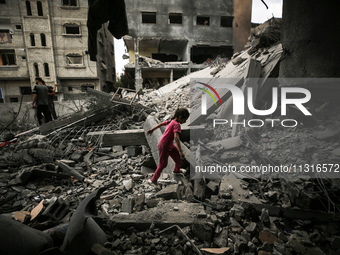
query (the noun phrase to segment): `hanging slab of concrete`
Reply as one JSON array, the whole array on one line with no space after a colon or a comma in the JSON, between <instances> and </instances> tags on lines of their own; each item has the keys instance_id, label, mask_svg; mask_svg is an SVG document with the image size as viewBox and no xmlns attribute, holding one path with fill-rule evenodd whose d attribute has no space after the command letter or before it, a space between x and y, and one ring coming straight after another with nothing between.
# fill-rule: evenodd
<instances>
[{"instance_id":1,"label":"hanging slab of concrete","mask_svg":"<svg viewBox=\"0 0 340 255\"><path fill-rule=\"evenodd\" d=\"M165 228L173 225L177 225L181 227L191 225L196 222L198 217L202 218L202 215L205 215L204 207L202 205L195 203L165 203L153 208L141 212L130 214L117 214L112 216L111 219L116 225L118 227L122 227L127 228L131 226L135 227L137 229L145 229L149 228L152 223L155 223L156 227ZM200 219L203 223L206 219Z\"/></svg>"}]
</instances>

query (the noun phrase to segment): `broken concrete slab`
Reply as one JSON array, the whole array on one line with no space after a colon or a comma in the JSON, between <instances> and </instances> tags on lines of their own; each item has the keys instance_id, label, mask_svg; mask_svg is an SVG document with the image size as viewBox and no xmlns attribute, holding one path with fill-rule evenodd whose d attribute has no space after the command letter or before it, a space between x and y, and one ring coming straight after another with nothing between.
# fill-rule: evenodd
<instances>
[{"instance_id":1,"label":"broken concrete slab","mask_svg":"<svg viewBox=\"0 0 340 255\"><path fill-rule=\"evenodd\" d=\"M172 199L181 199L181 189L182 189L180 185L176 184L172 184L164 188L158 192L157 192L155 196L163 198L167 200Z\"/></svg>"},{"instance_id":2,"label":"broken concrete slab","mask_svg":"<svg viewBox=\"0 0 340 255\"><path fill-rule=\"evenodd\" d=\"M242 145L242 141L240 136L235 136L237 137L233 137L229 138L214 142L208 143L208 146L211 147L220 146L224 148L226 150L236 149L240 147Z\"/></svg>"},{"instance_id":3,"label":"broken concrete slab","mask_svg":"<svg viewBox=\"0 0 340 255\"><path fill-rule=\"evenodd\" d=\"M226 193L231 194L233 200L236 201L242 201L247 202L253 204L261 204L260 200L255 197L256 196L250 195L250 191L248 190L243 189L241 183L241 179L237 179L237 177L232 173L227 176L223 176L220 186L219 196L222 197Z\"/></svg>"},{"instance_id":4,"label":"broken concrete slab","mask_svg":"<svg viewBox=\"0 0 340 255\"><path fill-rule=\"evenodd\" d=\"M163 204L158 204L158 206L145 211L135 213L128 215L120 214L114 215L110 218L116 225L118 227L128 228L128 227L132 226L138 229L148 229L153 222L157 227L168 227L174 225L179 225L180 227L192 225L196 220L198 214L204 212L204 208L202 205L195 203L161 203ZM174 207L178 207L178 211L173 210Z\"/></svg>"}]
</instances>

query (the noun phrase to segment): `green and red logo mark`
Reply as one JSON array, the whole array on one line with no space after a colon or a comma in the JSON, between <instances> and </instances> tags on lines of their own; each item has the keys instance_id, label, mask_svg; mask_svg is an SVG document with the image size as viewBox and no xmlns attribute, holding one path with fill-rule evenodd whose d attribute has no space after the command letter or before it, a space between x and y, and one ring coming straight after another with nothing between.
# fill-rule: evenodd
<instances>
[{"instance_id":1,"label":"green and red logo mark","mask_svg":"<svg viewBox=\"0 0 340 255\"><path fill-rule=\"evenodd\" d=\"M220 97L216 90L211 86L207 84L200 82L196 82L203 85L210 89L210 90L214 92L214 93L217 97L218 98L221 105L222 105L222 102ZM206 89L199 87L197 88L207 93L213 100L216 106L217 106L216 100L215 99L212 93L210 92Z\"/></svg>"}]
</instances>

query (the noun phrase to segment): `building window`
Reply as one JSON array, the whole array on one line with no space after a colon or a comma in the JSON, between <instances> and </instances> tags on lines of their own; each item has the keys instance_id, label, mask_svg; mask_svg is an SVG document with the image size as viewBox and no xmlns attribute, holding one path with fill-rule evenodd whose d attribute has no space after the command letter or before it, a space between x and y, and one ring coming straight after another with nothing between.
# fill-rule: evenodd
<instances>
[{"instance_id":1,"label":"building window","mask_svg":"<svg viewBox=\"0 0 340 255\"><path fill-rule=\"evenodd\" d=\"M182 24L182 14L180 13L169 13L169 24Z\"/></svg>"},{"instance_id":2,"label":"building window","mask_svg":"<svg viewBox=\"0 0 340 255\"><path fill-rule=\"evenodd\" d=\"M156 12L142 12L142 23L144 23L155 24L156 22Z\"/></svg>"},{"instance_id":3,"label":"building window","mask_svg":"<svg viewBox=\"0 0 340 255\"><path fill-rule=\"evenodd\" d=\"M66 61L67 65L83 65L83 56L81 54L75 53L71 53L66 55Z\"/></svg>"},{"instance_id":4,"label":"building window","mask_svg":"<svg viewBox=\"0 0 340 255\"><path fill-rule=\"evenodd\" d=\"M5 4L7 2L4 0L0 0L0 4Z\"/></svg>"},{"instance_id":5,"label":"building window","mask_svg":"<svg viewBox=\"0 0 340 255\"><path fill-rule=\"evenodd\" d=\"M0 44L7 43L12 43L12 39L11 35L10 30L0 30Z\"/></svg>"},{"instance_id":6,"label":"building window","mask_svg":"<svg viewBox=\"0 0 340 255\"><path fill-rule=\"evenodd\" d=\"M209 26L210 24L210 17L204 16L197 16L197 20L196 24L199 25Z\"/></svg>"},{"instance_id":7,"label":"building window","mask_svg":"<svg viewBox=\"0 0 340 255\"><path fill-rule=\"evenodd\" d=\"M42 3L39 1L37 1L37 6L38 16L43 16L43 12Z\"/></svg>"},{"instance_id":8,"label":"building window","mask_svg":"<svg viewBox=\"0 0 340 255\"><path fill-rule=\"evenodd\" d=\"M49 71L49 67L48 63L47 63L42 64L44 65L44 69L45 77L49 77L50 75Z\"/></svg>"},{"instance_id":9,"label":"building window","mask_svg":"<svg viewBox=\"0 0 340 255\"><path fill-rule=\"evenodd\" d=\"M41 44L41 46L46 46L46 38L45 34L41 33L43 34L40 34Z\"/></svg>"},{"instance_id":10,"label":"building window","mask_svg":"<svg viewBox=\"0 0 340 255\"><path fill-rule=\"evenodd\" d=\"M9 65L16 65L16 61L15 52L14 50L0 50L0 66Z\"/></svg>"},{"instance_id":11,"label":"building window","mask_svg":"<svg viewBox=\"0 0 340 255\"><path fill-rule=\"evenodd\" d=\"M36 46L35 41L35 37L33 33L31 33L30 36L30 42L31 46Z\"/></svg>"},{"instance_id":12,"label":"building window","mask_svg":"<svg viewBox=\"0 0 340 255\"><path fill-rule=\"evenodd\" d=\"M81 90L82 92L86 92L88 88L94 89L94 85L92 84L82 84L81 86Z\"/></svg>"},{"instance_id":13,"label":"building window","mask_svg":"<svg viewBox=\"0 0 340 255\"><path fill-rule=\"evenodd\" d=\"M32 90L30 86L26 86L28 87L20 87L20 91L21 95L28 95L32 94Z\"/></svg>"},{"instance_id":14,"label":"building window","mask_svg":"<svg viewBox=\"0 0 340 255\"><path fill-rule=\"evenodd\" d=\"M232 27L233 23L233 17L227 16L221 16L221 25L219 26L224 27Z\"/></svg>"},{"instance_id":15,"label":"building window","mask_svg":"<svg viewBox=\"0 0 340 255\"><path fill-rule=\"evenodd\" d=\"M4 102L2 94L2 91L0 87L0 103L3 103Z\"/></svg>"},{"instance_id":16,"label":"building window","mask_svg":"<svg viewBox=\"0 0 340 255\"><path fill-rule=\"evenodd\" d=\"M18 98L10 98L10 103L14 103L18 102Z\"/></svg>"},{"instance_id":17,"label":"building window","mask_svg":"<svg viewBox=\"0 0 340 255\"><path fill-rule=\"evenodd\" d=\"M22 28L22 26L20 25L15 25L15 27L17 30L21 30Z\"/></svg>"},{"instance_id":18,"label":"building window","mask_svg":"<svg viewBox=\"0 0 340 255\"><path fill-rule=\"evenodd\" d=\"M62 0L62 4L63 6L76 7L78 6L77 0Z\"/></svg>"},{"instance_id":19,"label":"building window","mask_svg":"<svg viewBox=\"0 0 340 255\"><path fill-rule=\"evenodd\" d=\"M80 33L80 26L77 24L66 24L64 25L65 29L65 34L72 35L79 35Z\"/></svg>"},{"instance_id":20,"label":"building window","mask_svg":"<svg viewBox=\"0 0 340 255\"><path fill-rule=\"evenodd\" d=\"M73 87L69 86L68 87L68 91L73 91Z\"/></svg>"},{"instance_id":21,"label":"building window","mask_svg":"<svg viewBox=\"0 0 340 255\"><path fill-rule=\"evenodd\" d=\"M39 77L39 68L37 63L35 63L33 64L35 76L38 77Z\"/></svg>"},{"instance_id":22,"label":"building window","mask_svg":"<svg viewBox=\"0 0 340 255\"><path fill-rule=\"evenodd\" d=\"M26 7L27 16L32 16L31 4L30 1L25 1Z\"/></svg>"}]
</instances>

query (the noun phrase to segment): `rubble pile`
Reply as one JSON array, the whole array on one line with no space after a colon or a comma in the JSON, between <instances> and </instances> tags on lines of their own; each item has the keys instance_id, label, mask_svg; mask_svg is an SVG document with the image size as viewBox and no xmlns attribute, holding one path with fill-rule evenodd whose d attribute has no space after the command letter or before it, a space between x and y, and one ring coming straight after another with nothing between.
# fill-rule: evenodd
<instances>
[{"instance_id":1,"label":"rubble pile","mask_svg":"<svg viewBox=\"0 0 340 255\"><path fill-rule=\"evenodd\" d=\"M237 167L267 164L290 166L285 178L276 175L231 173L218 178L191 180L188 175L174 175L164 170L157 186L147 183L157 167L155 154L156 142L145 136L149 124L169 119L178 107L190 108L190 78L195 77L213 78L245 73L251 57L258 58L264 69L263 75L271 74L279 60L282 52L278 41L277 29L265 27L260 29L268 37L261 37L261 33L255 33L261 44L254 43L247 51L235 56L228 64L222 63L182 78L156 91L140 94L136 100L136 93L124 93L113 101L110 94L88 90L94 96L100 98L99 109L93 114L53 122L52 126L40 127L46 135L37 135L36 131L20 136L16 142L0 147L0 226L7 231L0 234L3 243L0 247L0 254L9 254L6 241L15 229L25 228L26 238L42 235L41 243L27 242L34 244L34 255L51 248L57 254L159 254L276 254L340 254L339 240L340 232L338 215L339 211L339 179L304 175L291 171L293 166L317 163L339 164L340 108L318 105L313 108L331 112L322 119L298 119L301 125L295 128L246 128L236 131L228 127L220 127L213 133L211 126L190 126L203 133L199 142L186 140L183 145L183 150L197 151L201 161L207 163L232 165ZM182 167L189 169L192 159L188 156ZM212 115L216 116L224 109L219 108ZM183 126L182 135L187 132Z\"/></svg>"}]
</instances>

